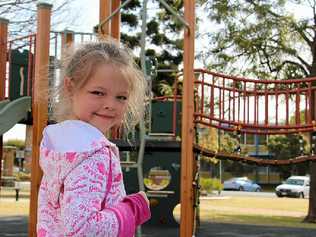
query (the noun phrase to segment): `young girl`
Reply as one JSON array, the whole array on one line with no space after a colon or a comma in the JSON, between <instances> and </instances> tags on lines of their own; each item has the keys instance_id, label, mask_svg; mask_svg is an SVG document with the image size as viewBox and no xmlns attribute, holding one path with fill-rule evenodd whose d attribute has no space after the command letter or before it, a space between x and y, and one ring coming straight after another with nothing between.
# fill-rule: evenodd
<instances>
[{"instance_id":1,"label":"young girl","mask_svg":"<svg viewBox=\"0 0 316 237\"><path fill-rule=\"evenodd\" d=\"M116 43L111 41L104 41L84 44L65 59L63 79L58 100L56 113L59 123L47 126L43 132L43 137L40 147L40 165L44 173L39 192L37 233L39 237L86 236L97 237L130 237L134 235L136 227L150 218L149 202L144 192L126 196L121 171L118 148L103 135L111 128L123 122L128 127L132 127L142 118L144 107L145 85L146 83L140 72L135 66L130 54Z\"/></svg>"}]
</instances>

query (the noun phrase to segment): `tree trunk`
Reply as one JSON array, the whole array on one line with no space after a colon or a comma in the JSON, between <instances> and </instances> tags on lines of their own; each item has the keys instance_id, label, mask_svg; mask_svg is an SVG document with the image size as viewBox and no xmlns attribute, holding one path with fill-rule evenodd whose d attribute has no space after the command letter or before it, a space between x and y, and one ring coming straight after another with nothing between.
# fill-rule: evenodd
<instances>
[{"instance_id":1,"label":"tree trunk","mask_svg":"<svg viewBox=\"0 0 316 237\"><path fill-rule=\"evenodd\" d=\"M316 223L316 162L310 162L309 166L310 180L309 204L308 213L303 222L307 222ZM313 121L316 121L316 107L315 109L316 103L316 97L315 92L311 94L311 116ZM311 77L316 76L316 58L315 49L316 37L314 40L314 49L312 53L313 53L313 61L310 75ZM311 131L310 139L310 143L312 146L312 142L316 142L312 140L312 133ZM314 154L316 154L316 144L315 145L313 153ZM314 82L312 87L316 86Z\"/></svg>"},{"instance_id":2,"label":"tree trunk","mask_svg":"<svg viewBox=\"0 0 316 237\"><path fill-rule=\"evenodd\" d=\"M309 200L309 204L308 213L304 220L304 222L309 222L316 223L316 162L310 162L310 187Z\"/></svg>"}]
</instances>

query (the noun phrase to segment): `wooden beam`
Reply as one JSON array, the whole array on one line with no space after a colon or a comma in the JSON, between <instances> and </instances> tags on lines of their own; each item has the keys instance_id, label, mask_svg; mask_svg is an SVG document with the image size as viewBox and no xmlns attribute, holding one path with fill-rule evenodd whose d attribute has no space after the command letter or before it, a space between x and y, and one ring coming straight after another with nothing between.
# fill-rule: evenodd
<instances>
[{"instance_id":1,"label":"wooden beam","mask_svg":"<svg viewBox=\"0 0 316 237\"><path fill-rule=\"evenodd\" d=\"M42 176L42 172L39 166L39 148L42 137L42 131L47 124L48 116L48 98L44 98L41 95L42 91L48 91L48 74L49 56L50 34L50 22L52 5L45 3L37 3L37 27L36 44L35 67L35 72L33 100L32 108L33 118L32 160L31 169L31 194L30 205L29 228L29 237L36 237L37 211L37 201L39 188Z\"/></svg>"},{"instance_id":2,"label":"wooden beam","mask_svg":"<svg viewBox=\"0 0 316 237\"><path fill-rule=\"evenodd\" d=\"M195 165L193 153L194 133L193 121L194 105L194 49L195 27L195 0L184 0L184 15L185 21L189 23L189 28L185 28L184 35L184 46L183 63L184 67L183 72L184 79L183 80L183 89L182 112L182 133L181 156L181 195L180 199L181 203L180 232L180 237L192 237L194 220L194 199L193 184Z\"/></svg>"},{"instance_id":3,"label":"wooden beam","mask_svg":"<svg viewBox=\"0 0 316 237\"><path fill-rule=\"evenodd\" d=\"M121 15L119 11L115 16L114 15L111 21L111 36L119 41L120 41L120 31ZM112 8L111 12L113 12L120 7L121 1L122 0L112 0L112 5L111 10Z\"/></svg>"},{"instance_id":4,"label":"wooden beam","mask_svg":"<svg viewBox=\"0 0 316 237\"><path fill-rule=\"evenodd\" d=\"M1 18L0 19L0 101L4 99L5 99L5 88L6 72L7 52L7 45L8 25L9 21L7 19Z\"/></svg>"},{"instance_id":5,"label":"wooden beam","mask_svg":"<svg viewBox=\"0 0 316 237\"><path fill-rule=\"evenodd\" d=\"M110 16L111 12L111 0L100 0L99 19L99 23L100 23L104 20L109 16ZM101 35L99 36L104 36L112 34L111 33L111 24L110 26L111 20L109 20L109 21L102 25L101 28L101 32L97 32Z\"/></svg>"},{"instance_id":6,"label":"wooden beam","mask_svg":"<svg viewBox=\"0 0 316 237\"><path fill-rule=\"evenodd\" d=\"M65 30L61 35L62 35L61 46L61 56L63 59L64 52L66 48L73 44L74 40L74 31Z\"/></svg>"},{"instance_id":7,"label":"wooden beam","mask_svg":"<svg viewBox=\"0 0 316 237\"><path fill-rule=\"evenodd\" d=\"M7 45L8 29L8 25L9 21L7 19L1 18L0 19L0 101L5 99L5 89L6 73L7 53ZM2 172L1 174L2 167L3 149L3 137L1 133L0 135L0 185L1 183Z\"/></svg>"},{"instance_id":8,"label":"wooden beam","mask_svg":"<svg viewBox=\"0 0 316 237\"><path fill-rule=\"evenodd\" d=\"M61 45L62 49L63 49L72 44L74 40L74 31L66 30L65 29L63 33L62 31L62 36Z\"/></svg>"}]
</instances>

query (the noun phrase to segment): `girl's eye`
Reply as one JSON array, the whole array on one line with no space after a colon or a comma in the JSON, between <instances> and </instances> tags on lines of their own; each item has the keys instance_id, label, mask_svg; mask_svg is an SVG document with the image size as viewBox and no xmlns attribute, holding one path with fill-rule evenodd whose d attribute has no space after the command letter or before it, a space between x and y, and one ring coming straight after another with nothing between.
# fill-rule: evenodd
<instances>
[{"instance_id":1,"label":"girl's eye","mask_svg":"<svg viewBox=\"0 0 316 237\"><path fill-rule=\"evenodd\" d=\"M105 94L103 92L99 91L91 91L90 93L94 95L100 96L104 96Z\"/></svg>"},{"instance_id":2,"label":"girl's eye","mask_svg":"<svg viewBox=\"0 0 316 237\"><path fill-rule=\"evenodd\" d=\"M119 100L125 101L126 99L127 101L127 97L125 96L117 96L116 98Z\"/></svg>"}]
</instances>

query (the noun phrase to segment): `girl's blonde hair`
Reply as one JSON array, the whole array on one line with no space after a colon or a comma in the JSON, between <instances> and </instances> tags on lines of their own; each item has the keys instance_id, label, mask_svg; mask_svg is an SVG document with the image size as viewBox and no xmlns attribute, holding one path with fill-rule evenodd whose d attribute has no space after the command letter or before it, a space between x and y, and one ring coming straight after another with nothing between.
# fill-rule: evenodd
<instances>
[{"instance_id":1,"label":"girl's blonde hair","mask_svg":"<svg viewBox=\"0 0 316 237\"><path fill-rule=\"evenodd\" d=\"M67 119L72 111L71 104L71 96L64 87L64 78L68 77L72 79L75 91L81 89L93 75L97 66L104 63L115 66L121 73L126 80L129 86L129 94L127 104L127 109L123 118L123 124L127 130L131 130L144 116L145 101L145 97L147 85L146 81L142 73L138 68L133 59L132 53L127 48L120 46L118 42L108 39L95 42L84 43L77 46L72 45L65 50L62 58L61 73L61 79L53 93L55 101L53 101L53 119L59 122Z\"/></svg>"}]
</instances>

